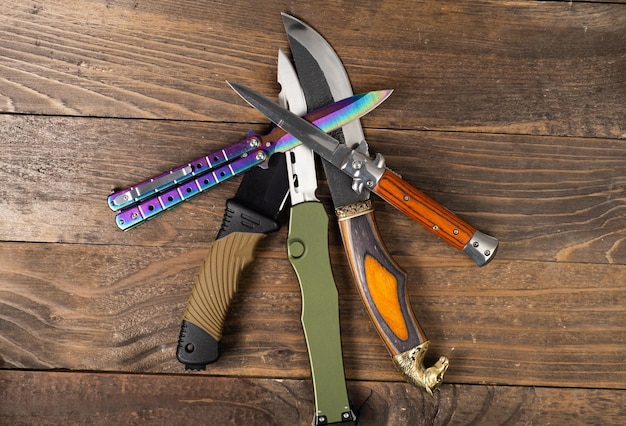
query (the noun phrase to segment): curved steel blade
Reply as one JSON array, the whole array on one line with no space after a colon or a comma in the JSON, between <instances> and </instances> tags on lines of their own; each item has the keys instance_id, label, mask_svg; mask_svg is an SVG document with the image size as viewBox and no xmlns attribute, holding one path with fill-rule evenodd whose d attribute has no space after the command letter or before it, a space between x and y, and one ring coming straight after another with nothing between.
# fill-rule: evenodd
<instances>
[{"instance_id":1,"label":"curved steel blade","mask_svg":"<svg viewBox=\"0 0 626 426\"><path fill-rule=\"evenodd\" d=\"M291 204L296 205L308 201L317 201L315 194L317 187L317 178L313 150L303 145L299 145L286 153L287 172L289 177ZM304 115L307 111L307 104L297 74L290 61L283 51L279 49L278 57L277 78L281 88L279 95L279 102L280 106L298 115Z\"/></svg>"},{"instance_id":2,"label":"curved steel blade","mask_svg":"<svg viewBox=\"0 0 626 426\"><path fill-rule=\"evenodd\" d=\"M307 100L307 104L310 109L315 109L335 101L351 96L353 92L347 73L340 59L334 50L324 38L312 28L295 17L282 13L283 21L300 80L301 85ZM352 179L323 160L323 164L334 206L338 208L370 199L369 191L356 192L352 190ZM368 149L361 126L360 120L354 120L331 134L334 138L350 147L359 144L359 151L368 156Z\"/></svg>"}]
</instances>

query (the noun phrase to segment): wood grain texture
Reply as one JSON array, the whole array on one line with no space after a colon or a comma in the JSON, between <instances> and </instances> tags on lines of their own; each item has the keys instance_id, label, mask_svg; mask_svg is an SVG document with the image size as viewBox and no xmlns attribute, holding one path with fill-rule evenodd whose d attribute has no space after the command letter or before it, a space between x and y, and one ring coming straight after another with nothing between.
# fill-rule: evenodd
<instances>
[{"instance_id":1,"label":"wood grain texture","mask_svg":"<svg viewBox=\"0 0 626 426\"><path fill-rule=\"evenodd\" d=\"M437 2L369 1L267 2L219 1L63 0L21 2L6 0L0 8L0 424L141 423L170 424L173 417L206 424L207 412L217 423L311 424L313 395L306 349L300 321L301 303L297 280L286 258L286 228L260 242L252 265L245 271L226 321L220 360L205 371L187 375L174 356L180 325L196 274L219 229L226 200L235 194L238 178L131 231L119 232L105 200L114 188L128 186L241 139L249 129L264 131L267 123L232 93L223 80L230 78L270 96L276 96L276 49L289 49L278 13L288 11L313 26L336 48L357 92L394 87L394 96L362 120L372 153L383 153L390 169L479 229L501 240L498 255L483 269L374 196L373 200L380 232L393 257L406 272L411 305L431 343L427 365L443 354L451 359L443 386L431 400L401 380L360 299L344 255L338 226L331 221L329 238L332 266L339 292L343 353L349 392L364 424L616 424L624 418L626 371L626 174L626 103L626 5L623 1L555 2L516 1ZM330 194L322 179L317 194L330 207Z\"/></svg>"},{"instance_id":2,"label":"wood grain texture","mask_svg":"<svg viewBox=\"0 0 626 426\"><path fill-rule=\"evenodd\" d=\"M395 207L404 214L415 221L453 247L459 250L463 250L477 231L473 226L465 222L452 212L404 180L396 173L386 170L382 175L372 190L384 200Z\"/></svg>"},{"instance_id":3,"label":"wood grain texture","mask_svg":"<svg viewBox=\"0 0 626 426\"><path fill-rule=\"evenodd\" d=\"M285 11L301 18L321 32L337 50L357 92L383 88L396 88L394 96L367 123L380 128L411 128L623 138L626 133L622 120L626 113L623 101L626 91L626 20L622 4L574 2L494 1L457 2L443 5L436 1L419 2L408 9L403 1L344 3L269 2L260 8L243 2L174 1L35 1L27 3L11 0L0 5L0 51L3 88L0 98L0 109L7 112L220 121L261 121L261 116L250 111L226 86L224 79L240 82L268 94L276 93L275 65L277 48L289 49L278 13Z\"/></svg>"},{"instance_id":4,"label":"wood grain texture","mask_svg":"<svg viewBox=\"0 0 626 426\"><path fill-rule=\"evenodd\" d=\"M344 245L347 260L355 285L367 311L391 355L395 356L411 350L427 341L427 337L415 316L408 293L407 275L404 271L390 255L380 236L376 223L374 214L372 211L341 219L338 224Z\"/></svg>"},{"instance_id":5,"label":"wood grain texture","mask_svg":"<svg viewBox=\"0 0 626 426\"><path fill-rule=\"evenodd\" d=\"M170 424L173 419L185 423L292 425L310 425L313 411L313 396L309 380L256 380L222 377L128 375L124 374L84 374L51 372L0 372L0 414L5 421L13 425L86 423L97 425L114 424ZM626 415L626 391L567 389L454 385L443 385L432 397L416 392L406 383L355 381L348 384L348 391L361 425L454 425L471 424L526 425L564 424L575 425L600 424L619 424Z\"/></svg>"},{"instance_id":6,"label":"wood grain texture","mask_svg":"<svg viewBox=\"0 0 626 426\"><path fill-rule=\"evenodd\" d=\"M496 236L502 243L496 259L626 264L626 232L624 228L626 178L621 170L626 160L626 148L622 141L613 139L481 134L408 130L398 131L366 129L371 151L385 154L388 165L406 180L485 233ZM0 204L3 212L0 233L6 241L54 242L179 247L199 243L208 248L217 233L223 216L225 200L233 196L239 181L235 179L129 232L120 232L114 222L114 215L106 205L106 198L113 188L127 186L239 140L253 125L235 125L162 121L126 120L0 115L0 130L5 137L0 139L0 177L11 184L0 186ZM461 264L472 263L393 208L374 196L377 219L384 238L393 254L448 258ZM322 183L318 192L323 201L329 202L328 189ZM337 232L331 232L331 245L341 246Z\"/></svg>"},{"instance_id":7,"label":"wood grain texture","mask_svg":"<svg viewBox=\"0 0 626 426\"><path fill-rule=\"evenodd\" d=\"M481 383L581 387L622 388L626 380L623 345L626 332L626 291L620 283L626 272L624 265L599 265L535 262L495 261L488 269L400 256L396 260L407 270L410 301L431 341L428 365L441 355L449 356L451 364L446 376L450 383ZM205 250L166 248L132 248L123 246L4 243L0 245L1 294L2 367L171 373L184 371L174 355L184 308L199 264L205 256ZM209 374L273 378L306 378L310 373L299 316L301 311L298 283L285 257L271 250L261 241L258 256L244 276L225 323L221 360L208 368ZM342 341L347 378L359 380L396 380L400 379L357 294L345 261L333 264L340 297Z\"/></svg>"}]
</instances>

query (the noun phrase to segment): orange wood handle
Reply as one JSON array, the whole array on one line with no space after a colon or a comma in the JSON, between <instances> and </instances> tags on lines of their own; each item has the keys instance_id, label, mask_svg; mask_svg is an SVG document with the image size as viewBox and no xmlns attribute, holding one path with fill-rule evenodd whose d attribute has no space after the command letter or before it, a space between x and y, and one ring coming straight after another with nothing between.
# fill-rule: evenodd
<instances>
[{"instance_id":1,"label":"orange wood handle","mask_svg":"<svg viewBox=\"0 0 626 426\"><path fill-rule=\"evenodd\" d=\"M359 292L373 322L391 354L395 356L410 350L427 341L426 336L416 319L410 303L406 284L407 276L388 252L380 236L372 211L361 215L340 220L339 225L351 269Z\"/></svg>"},{"instance_id":2,"label":"orange wood handle","mask_svg":"<svg viewBox=\"0 0 626 426\"><path fill-rule=\"evenodd\" d=\"M421 191L409 184L392 171L386 170L372 191L412 219L421 224L431 232L457 249L462 250L470 240L476 231L476 229Z\"/></svg>"}]
</instances>

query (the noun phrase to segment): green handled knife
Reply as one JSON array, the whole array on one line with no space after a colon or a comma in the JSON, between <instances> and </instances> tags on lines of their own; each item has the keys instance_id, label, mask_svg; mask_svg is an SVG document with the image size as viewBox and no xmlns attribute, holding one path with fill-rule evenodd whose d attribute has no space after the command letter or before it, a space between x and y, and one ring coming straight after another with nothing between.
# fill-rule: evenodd
<instances>
[{"instance_id":1,"label":"green handled knife","mask_svg":"<svg viewBox=\"0 0 626 426\"><path fill-rule=\"evenodd\" d=\"M328 162L322 161L348 260L357 288L371 318L400 371L410 383L424 388L429 394L441 382L448 367L448 359L442 356L438 363L426 369L423 364L429 342L413 311L407 289L407 276L388 251L379 233L369 191L355 192L351 189L352 179ZM283 13L283 21L308 107L312 110L353 94L351 84L341 61L331 45L315 30L300 20ZM357 119L330 133L334 138L348 146L357 146L366 156L368 148L360 123ZM393 300L396 307L394 315L381 306L383 300ZM368 266L371 271L374 266L386 273L368 274Z\"/></svg>"},{"instance_id":2,"label":"green handled knife","mask_svg":"<svg viewBox=\"0 0 626 426\"><path fill-rule=\"evenodd\" d=\"M288 239L287 238L288 258L298 278L301 290L302 302L301 320L307 345L313 382L315 401L314 425L355 421L356 417L350 407L345 380L340 334L338 294L331 267L328 249L328 216L322 204L316 197L317 181L313 151L302 144L285 153L286 157L291 202ZM282 89L279 95L279 103L297 115L304 115L307 111L306 102L295 71L285 54L279 50L278 67L278 80Z\"/></svg>"}]
</instances>

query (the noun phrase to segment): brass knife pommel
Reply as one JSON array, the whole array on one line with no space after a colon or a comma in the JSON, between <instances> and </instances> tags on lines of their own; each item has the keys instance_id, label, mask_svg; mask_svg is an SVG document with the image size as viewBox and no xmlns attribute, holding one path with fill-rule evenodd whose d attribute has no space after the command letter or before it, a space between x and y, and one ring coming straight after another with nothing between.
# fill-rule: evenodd
<instances>
[{"instance_id":1,"label":"brass knife pommel","mask_svg":"<svg viewBox=\"0 0 626 426\"><path fill-rule=\"evenodd\" d=\"M433 391L443 382L443 377L449 366L449 361L447 357L441 356L437 362L432 366L426 369L423 364L423 361L429 345L429 341L426 341L420 345L403 353L394 356L394 362L396 366L405 377L407 381L415 386L423 388L433 397Z\"/></svg>"}]
</instances>

